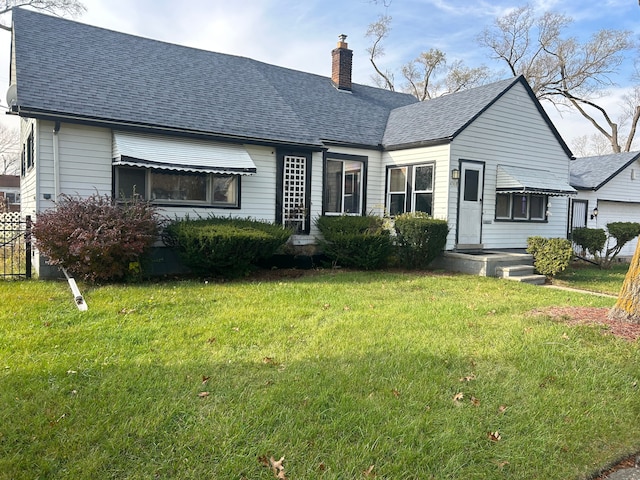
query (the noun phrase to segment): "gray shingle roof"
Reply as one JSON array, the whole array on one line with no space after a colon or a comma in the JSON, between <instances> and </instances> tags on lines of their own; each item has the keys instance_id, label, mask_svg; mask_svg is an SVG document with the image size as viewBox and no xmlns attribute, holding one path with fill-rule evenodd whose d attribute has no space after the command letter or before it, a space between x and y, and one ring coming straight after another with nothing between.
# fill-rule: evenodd
<instances>
[{"instance_id":1,"label":"gray shingle roof","mask_svg":"<svg viewBox=\"0 0 640 480\"><path fill-rule=\"evenodd\" d=\"M16 75L19 112L24 115L44 114L172 129L231 137L248 138L277 142L319 146L324 142L330 142L376 146L381 144L389 112L393 109L417 102L412 96L361 85L354 84L352 93L339 92L329 78L275 66L250 59L175 45L103 29L22 9L16 7L13 11L15 39L13 46L17 61Z\"/></svg>"},{"instance_id":2,"label":"gray shingle roof","mask_svg":"<svg viewBox=\"0 0 640 480\"><path fill-rule=\"evenodd\" d=\"M597 190L613 178L633 162L640 158L640 152L626 152L622 153L615 153L599 156L584 157L575 159L570 162L570 183L575 189L590 190Z\"/></svg>"},{"instance_id":3,"label":"gray shingle roof","mask_svg":"<svg viewBox=\"0 0 640 480\"><path fill-rule=\"evenodd\" d=\"M518 77L504 80L418 103L395 109L390 115L383 141L384 146L408 145L423 142L432 142L440 140L452 139L505 92L522 78Z\"/></svg>"}]
</instances>

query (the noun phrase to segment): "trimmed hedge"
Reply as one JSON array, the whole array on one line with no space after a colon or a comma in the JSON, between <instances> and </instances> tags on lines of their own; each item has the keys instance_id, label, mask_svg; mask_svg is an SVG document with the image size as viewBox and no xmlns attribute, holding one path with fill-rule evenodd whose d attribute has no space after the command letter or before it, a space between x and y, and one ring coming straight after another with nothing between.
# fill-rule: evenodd
<instances>
[{"instance_id":1,"label":"trimmed hedge","mask_svg":"<svg viewBox=\"0 0 640 480\"><path fill-rule=\"evenodd\" d=\"M575 244L579 246L585 251L594 256L599 256L600 253L604 248L607 238L604 229L598 228L594 229L594 228L581 227L579 228L574 228L572 232L572 239Z\"/></svg>"},{"instance_id":2,"label":"trimmed hedge","mask_svg":"<svg viewBox=\"0 0 640 480\"><path fill-rule=\"evenodd\" d=\"M292 234L291 230L281 226L248 218L242 219L213 216L205 219L192 220L188 218L171 222L165 229L163 234L166 244L175 248L184 264L198 275L210 275L226 278L235 278L247 275L261 262L273 256L278 249L284 245Z\"/></svg>"},{"instance_id":3,"label":"trimmed hedge","mask_svg":"<svg viewBox=\"0 0 640 480\"><path fill-rule=\"evenodd\" d=\"M560 238L546 238L538 236L534 236L527 239L527 252L533 255L535 269L541 274L551 277L564 270L569 266L573 253L571 243L568 239Z\"/></svg>"},{"instance_id":4,"label":"trimmed hedge","mask_svg":"<svg viewBox=\"0 0 640 480\"><path fill-rule=\"evenodd\" d=\"M448 223L444 220L434 219L424 213L417 212L398 215L395 219L396 240L398 260L399 264L406 268L426 268L444 249L449 230Z\"/></svg>"},{"instance_id":5,"label":"trimmed hedge","mask_svg":"<svg viewBox=\"0 0 640 480\"><path fill-rule=\"evenodd\" d=\"M320 245L324 253L333 263L341 266L369 270L383 268L387 263L392 250L392 243L389 231L384 228L384 221L381 217L369 216L320 216L316 221L316 225L323 236Z\"/></svg>"},{"instance_id":6,"label":"trimmed hedge","mask_svg":"<svg viewBox=\"0 0 640 480\"><path fill-rule=\"evenodd\" d=\"M611 222L606 225L608 233L604 229L578 228L574 229L572 233L573 242L593 256L601 268L605 269L610 268L612 263L625 245L640 234L640 223L632 222ZM616 240L614 246L609 246L612 238Z\"/></svg>"}]
</instances>

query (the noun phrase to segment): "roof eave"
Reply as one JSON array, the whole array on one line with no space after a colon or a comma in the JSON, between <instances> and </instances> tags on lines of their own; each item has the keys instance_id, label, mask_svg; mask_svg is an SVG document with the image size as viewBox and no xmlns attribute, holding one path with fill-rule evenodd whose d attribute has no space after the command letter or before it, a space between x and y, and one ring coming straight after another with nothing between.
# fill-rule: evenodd
<instances>
[{"instance_id":1,"label":"roof eave","mask_svg":"<svg viewBox=\"0 0 640 480\"><path fill-rule=\"evenodd\" d=\"M162 133L185 137L200 138L237 143L277 147L283 146L303 148L314 151L321 151L325 149L321 142L303 142L278 139L247 137L216 132L198 131L166 126L123 121L105 118L93 117L31 108L19 107L12 113L21 117L42 120L64 122L119 130L136 131L151 133Z\"/></svg>"},{"instance_id":2,"label":"roof eave","mask_svg":"<svg viewBox=\"0 0 640 480\"><path fill-rule=\"evenodd\" d=\"M443 138L405 143L404 144L384 145L382 147L383 151L388 151L403 150L424 147L428 147L446 144L453 142L453 137L445 137Z\"/></svg>"}]
</instances>

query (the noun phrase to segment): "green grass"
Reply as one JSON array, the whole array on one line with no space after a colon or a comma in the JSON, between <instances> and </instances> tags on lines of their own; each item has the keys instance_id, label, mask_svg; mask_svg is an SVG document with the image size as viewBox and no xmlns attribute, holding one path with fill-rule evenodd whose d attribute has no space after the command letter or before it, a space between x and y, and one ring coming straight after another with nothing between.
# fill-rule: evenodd
<instances>
[{"instance_id":1,"label":"green grass","mask_svg":"<svg viewBox=\"0 0 640 480\"><path fill-rule=\"evenodd\" d=\"M611 269L605 270L599 268L599 267L582 262L576 262L570 266L567 270L558 275L553 281L554 284L573 287L606 294L618 295L629 266L627 263L619 263L613 264Z\"/></svg>"},{"instance_id":2,"label":"green grass","mask_svg":"<svg viewBox=\"0 0 640 480\"><path fill-rule=\"evenodd\" d=\"M274 479L274 473L263 465L264 458L284 456L287 479L363 479L370 466L378 479L581 479L624 455L640 449L640 351L639 344L604 335L597 326L573 327L530 313L532 309L555 305L612 306L612 299L472 276L329 272L281 281L210 283L189 281L120 286L81 287L90 309L79 313L66 283L35 281L2 283L0 293L0 479L194 479ZM488 432L499 432L500 441L491 441Z\"/></svg>"}]
</instances>

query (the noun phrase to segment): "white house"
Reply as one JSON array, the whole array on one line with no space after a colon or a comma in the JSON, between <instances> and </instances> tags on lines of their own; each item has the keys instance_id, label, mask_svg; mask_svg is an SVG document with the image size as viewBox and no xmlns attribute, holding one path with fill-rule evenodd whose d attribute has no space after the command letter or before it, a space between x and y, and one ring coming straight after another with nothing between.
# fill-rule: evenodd
<instances>
[{"instance_id":1,"label":"white house","mask_svg":"<svg viewBox=\"0 0 640 480\"><path fill-rule=\"evenodd\" d=\"M572 200L571 219L571 227L606 228L607 224L613 222L640 222L640 152L625 152L605 155L579 158L570 161L570 183L578 192L576 197ZM637 243L637 238L625 245L617 258L631 257L635 251Z\"/></svg>"},{"instance_id":2,"label":"white house","mask_svg":"<svg viewBox=\"0 0 640 480\"><path fill-rule=\"evenodd\" d=\"M134 190L159 206L167 216L190 214L250 217L296 226L295 245L315 244L317 233L313 220L322 215L394 214L420 210L450 222L446 250L525 249L528 236L566 236L570 195L575 193L569 182L569 162L572 155L523 77L516 77L420 103L409 95L351 83L352 53L342 35L331 55L331 79L243 58L179 46L111 31L19 8L13 11L11 78L8 100L12 112L20 116L23 148L22 211L37 217L38 212L52 207L60 194L130 196ZM41 260L35 262L38 269L45 269Z\"/></svg>"},{"instance_id":3,"label":"white house","mask_svg":"<svg viewBox=\"0 0 640 480\"><path fill-rule=\"evenodd\" d=\"M16 175L0 175L0 213L11 212L20 212L20 177Z\"/></svg>"}]
</instances>

